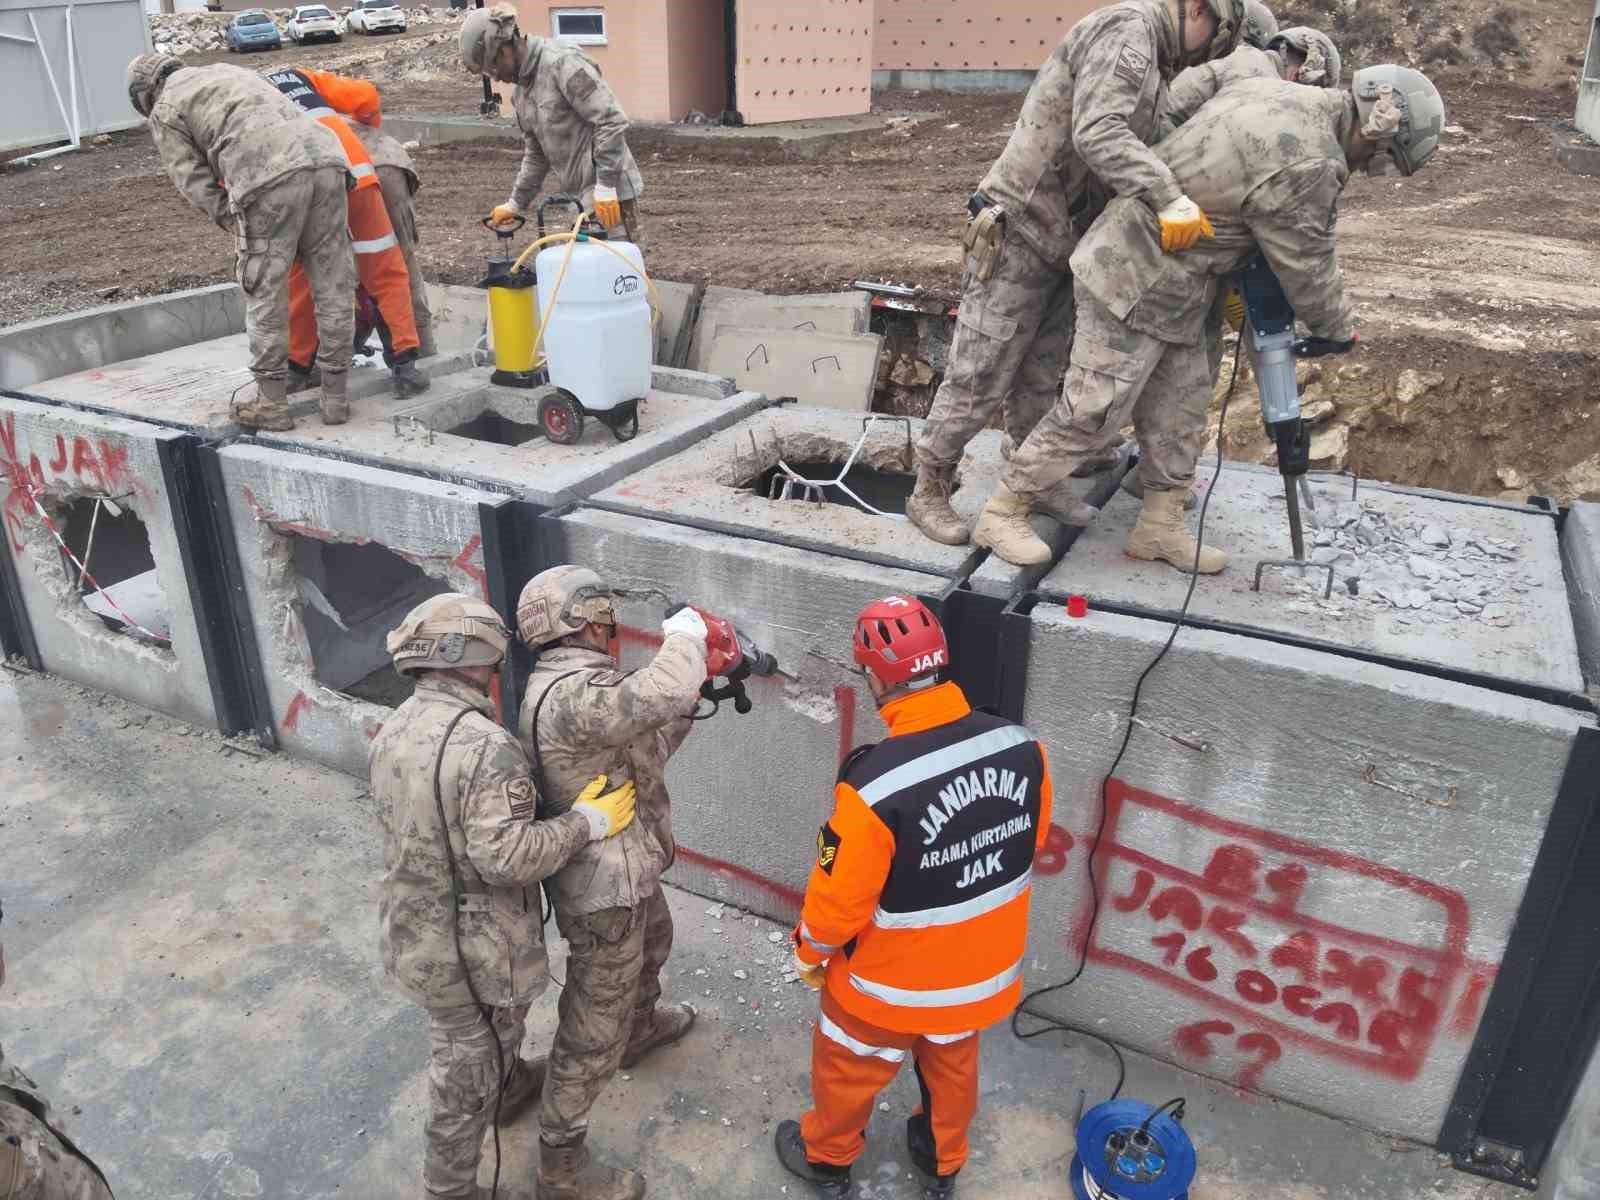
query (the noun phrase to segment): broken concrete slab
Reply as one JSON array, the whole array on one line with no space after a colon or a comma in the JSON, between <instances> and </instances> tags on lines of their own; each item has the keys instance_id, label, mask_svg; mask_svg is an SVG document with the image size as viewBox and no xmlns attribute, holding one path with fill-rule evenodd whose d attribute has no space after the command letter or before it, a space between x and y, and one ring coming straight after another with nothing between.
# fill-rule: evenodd
<instances>
[{"instance_id":1,"label":"broken concrete slab","mask_svg":"<svg viewBox=\"0 0 1600 1200\"><path fill-rule=\"evenodd\" d=\"M510 493L540 505L551 506L592 494L755 413L767 406L767 398L747 392L733 393L724 380L682 372L661 372L661 382L696 388L695 393L652 389L640 404L640 433L622 443L600 422L590 419L578 443L563 446L546 440L538 425L535 391L493 385L486 366L443 376L428 393L405 402L405 406L372 411L358 405L349 424L329 428L311 420L290 433L256 435L257 444L312 453Z\"/></svg>"},{"instance_id":2,"label":"broken concrete slab","mask_svg":"<svg viewBox=\"0 0 1600 1200\"><path fill-rule=\"evenodd\" d=\"M661 309L655 331L656 337L654 361L656 365L675 368L687 365L688 344L694 327L693 316L701 301L705 285L654 280L657 295Z\"/></svg>"},{"instance_id":3,"label":"broken concrete slab","mask_svg":"<svg viewBox=\"0 0 1600 1200\"><path fill-rule=\"evenodd\" d=\"M865 334L870 330L871 296L862 291L773 295L751 290L709 285L705 290L698 310L686 365L705 370L709 354L710 335L707 318L714 324L786 329L801 326L808 320L816 321L819 330ZM749 321L733 320L744 311L752 315ZM842 323L848 323L846 328L837 328Z\"/></svg>"},{"instance_id":4,"label":"broken concrete slab","mask_svg":"<svg viewBox=\"0 0 1600 1200\"><path fill-rule=\"evenodd\" d=\"M1332 564L1337 582L1331 598L1323 599L1326 572L1267 569L1260 593L1251 590L1257 561L1290 557L1282 477L1267 469L1227 463L1207 511L1206 541L1232 556L1224 574L1200 580L1189 611L1199 617L1563 693L1581 692L1582 678L1553 519L1538 509L1479 503L1469 498L1425 495L1363 482L1354 500L1348 480L1312 480L1315 511L1305 513L1307 558ZM1182 604L1188 577L1167 565L1128 559L1122 549L1139 511L1139 501L1121 492L1043 581L1042 590L1158 612L1175 612ZM1196 486L1209 484L1210 474L1202 471Z\"/></svg>"},{"instance_id":5,"label":"broken concrete slab","mask_svg":"<svg viewBox=\"0 0 1600 1200\"><path fill-rule=\"evenodd\" d=\"M7 327L0 331L0 389L27 389L40 382L244 331L242 296L236 284L229 283L177 292L145 299L116 303Z\"/></svg>"},{"instance_id":6,"label":"broken concrete slab","mask_svg":"<svg viewBox=\"0 0 1600 1200\"><path fill-rule=\"evenodd\" d=\"M1571 173L1584 176L1600 176L1600 144L1577 129L1564 128L1559 125L1553 130L1552 138L1557 160Z\"/></svg>"},{"instance_id":7,"label":"broken concrete slab","mask_svg":"<svg viewBox=\"0 0 1600 1200\"><path fill-rule=\"evenodd\" d=\"M793 397L803 405L863 412L871 409L883 339L880 335L825 334L794 330L783 331L719 325L706 355L707 372L732 378L744 389L760 391L779 399Z\"/></svg>"},{"instance_id":8,"label":"broken concrete slab","mask_svg":"<svg viewBox=\"0 0 1600 1200\"><path fill-rule=\"evenodd\" d=\"M1591 689L1600 689L1600 504L1579 501L1570 506L1560 539L1561 551L1579 656L1585 681Z\"/></svg>"},{"instance_id":9,"label":"broken concrete slab","mask_svg":"<svg viewBox=\"0 0 1600 1200\"><path fill-rule=\"evenodd\" d=\"M1232 1083L1427 1144L1437 1139L1517 914L1580 728L1593 728L1594 715L1334 654L1225 633L1186 628L1143 688L1138 718L1101 826L1101 782L1116 755L1135 682L1171 634L1168 622L1094 610L1074 620L1057 604L1032 609L1024 717L1048 748L1056 798L1053 828L1035 868L1030 986L1059 981L1076 969L1092 906L1087 853L1103 829L1094 865L1100 903L1085 974L1072 987L1041 1000L1043 1009L1108 1037Z\"/></svg>"},{"instance_id":10,"label":"broken concrete slab","mask_svg":"<svg viewBox=\"0 0 1600 1200\"><path fill-rule=\"evenodd\" d=\"M209 728L218 723L196 609L186 575L187 557L164 462L182 433L132 421L0 397L0 471L8 479L2 522L7 544L0 551L12 555L27 617L46 670ZM62 540L88 571L82 571L62 550Z\"/></svg>"}]
</instances>

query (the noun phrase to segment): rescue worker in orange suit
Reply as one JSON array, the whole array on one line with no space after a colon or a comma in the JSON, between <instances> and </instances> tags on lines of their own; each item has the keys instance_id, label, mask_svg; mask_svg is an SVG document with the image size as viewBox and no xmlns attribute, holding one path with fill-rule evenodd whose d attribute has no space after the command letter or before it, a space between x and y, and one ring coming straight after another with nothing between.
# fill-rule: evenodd
<instances>
[{"instance_id":1,"label":"rescue worker in orange suit","mask_svg":"<svg viewBox=\"0 0 1600 1200\"><path fill-rule=\"evenodd\" d=\"M968 1155L968 1129L978 1103L979 1032L1013 1013L1021 995L1033 859L1049 826L1052 792L1044 747L1021 725L971 708L957 683L940 681L950 655L938 619L915 597L891 596L867 606L857 620L853 651L890 733L887 741L859 748L845 759L836 787L834 811L819 833L818 852L794 938L796 971L823 995L812 1047L812 1108L799 1120L779 1123L774 1141L780 1162L827 1198L851 1195L850 1166L861 1153L876 1097L911 1056L922 1102L906 1122L907 1147L928 1198L949 1198Z\"/></svg>"},{"instance_id":2,"label":"rescue worker in orange suit","mask_svg":"<svg viewBox=\"0 0 1600 1200\"><path fill-rule=\"evenodd\" d=\"M404 398L428 390L429 380L414 366L420 346L406 261L388 214L376 169L366 148L348 124L345 116L377 127L381 120L379 94L373 83L297 66L268 72L265 78L338 136L356 183L347 198L349 228L361 287L371 298L377 313L385 360L391 369L394 396ZM297 262L290 273L290 394L313 385L311 365L318 344L309 280Z\"/></svg>"}]
</instances>

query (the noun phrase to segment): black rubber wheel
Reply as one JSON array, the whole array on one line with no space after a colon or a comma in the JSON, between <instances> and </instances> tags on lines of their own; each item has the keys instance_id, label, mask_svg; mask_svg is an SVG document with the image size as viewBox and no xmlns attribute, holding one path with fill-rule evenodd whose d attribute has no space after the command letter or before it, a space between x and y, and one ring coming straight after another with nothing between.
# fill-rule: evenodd
<instances>
[{"instance_id":1,"label":"black rubber wheel","mask_svg":"<svg viewBox=\"0 0 1600 1200\"><path fill-rule=\"evenodd\" d=\"M553 390L539 401L537 412L539 424L545 435L551 442L569 446L578 442L582 436L584 424L584 414L576 399L569 393L559 390Z\"/></svg>"}]
</instances>

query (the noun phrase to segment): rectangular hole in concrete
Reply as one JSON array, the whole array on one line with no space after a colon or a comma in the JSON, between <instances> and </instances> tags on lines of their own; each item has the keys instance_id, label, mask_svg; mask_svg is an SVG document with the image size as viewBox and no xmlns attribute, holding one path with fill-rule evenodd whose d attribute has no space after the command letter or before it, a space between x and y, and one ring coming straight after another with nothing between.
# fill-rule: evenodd
<instances>
[{"instance_id":1,"label":"rectangular hole in concrete","mask_svg":"<svg viewBox=\"0 0 1600 1200\"><path fill-rule=\"evenodd\" d=\"M538 426L514 421L491 409L486 409L475 417L446 431L450 434L474 440L479 440L506 446L519 446L543 436Z\"/></svg>"},{"instance_id":2,"label":"rectangular hole in concrete","mask_svg":"<svg viewBox=\"0 0 1600 1200\"><path fill-rule=\"evenodd\" d=\"M81 570L66 553L62 555L63 568L86 607L110 629L170 649L170 609L160 586L146 526L131 509L115 501L93 496L82 496L59 505L52 516L66 544L86 570Z\"/></svg>"},{"instance_id":3,"label":"rectangular hole in concrete","mask_svg":"<svg viewBox=\"0 0 1600 1200\"><path fill-rule=\"evenodd\" d=\"M844 483L867 504L884 513L905 514L907 502L915 485L915 475L873 468L857 463L845 476ZM741 485L750 488L759 498L781 498L785 475L781 467L774 465ZM797 475L810 480L831 480L838 476L842 462L812 460L789 463ZM837 487L820 488L821 502L861 509L852 499ZM795 484L790 491L790 502L815 502L813 493Z\"/></svg>"},{"instance_id":4,"label":"rectangular hole in concrete","mask_svg":"<svg viewBox=\"0 0 1600 1200\"><path fill-rule=\"evenodd\" d=\"M325 686L359 699L392 708L411 696L413 681L394 672L385 644L387 635L415 605L430 596L451 590L447 582L430 577L413 563L381 545L326 542L290 534L300 610L312 656L313 675Z\"/></svg>"}]
</instances>

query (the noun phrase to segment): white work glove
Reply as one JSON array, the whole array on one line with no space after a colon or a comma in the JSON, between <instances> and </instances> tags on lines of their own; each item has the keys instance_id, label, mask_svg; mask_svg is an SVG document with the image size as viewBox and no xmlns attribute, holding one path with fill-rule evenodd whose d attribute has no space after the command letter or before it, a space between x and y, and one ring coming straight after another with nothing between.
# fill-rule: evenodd
<instances>
[{"instance_id":1,"label":"white work glove","mask_svg":"<svg viewBox=\"0 0 1600 1200\"><path fill-rule=\"evenodd\" d=\"M1196 203L1186 195L1181 195L1178 199L1157 214L1160 227L1162 250L1170 253L1188 250L1202 237L1214 237L1214 229L1206 216Z\"/></svg>"},{"instance_id":2,"label":"white work glove","mask_svg":"<svg viewBox=\"0 0 1600 1200\"><path fill-rule=\"evenodd\" d=\"M689 636L704 645L708 637L708 630L700 614L693 608L686 606L664 620L661 628L664 637L669 637L675 634Z\"/></svg>"},{"instance_id":3,"label":"white work glove","mask_svg":"<svg viewBox=\"0 0 1600 1200\"><path fill-rule=\"evenodd\" d=\"M618 193L615 188L597 183L594 189L593 211L596 218L602 226L609 230L622 223L621 209Z\"/></svg>"},{"instance_id":4,"label":"white work glove","mask_svg":"<svg viewBox=\"0 0 1600 1200\"><path fill-rule=\"evenodd\" d=\"M802 959L797 950L793 955L792 968L796 973L801 981L814 990L820 990L823 986L828 959L824 959L821 963L811 964Z\"/></svg>"},{"instance_id":5,"label":"white work glove","mask_svg":"<svg viewBox=\"0 0 1600 1200\"><path fill-rule=\"evenodd\" d=\"M602 775L593 780L580 792L573 805L573 810L582 814L589 823L590 841L598 841L622 832L634 819L636 807L636 789L632 781L627 781L619 787L607 792L608 779Z\"/></svg>"}]
</instances>

